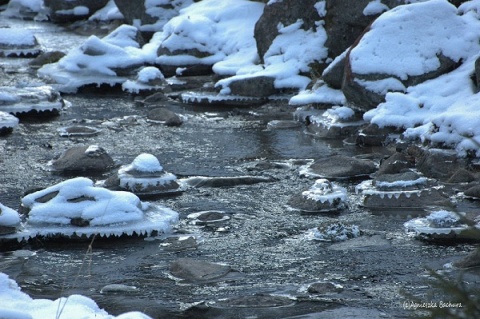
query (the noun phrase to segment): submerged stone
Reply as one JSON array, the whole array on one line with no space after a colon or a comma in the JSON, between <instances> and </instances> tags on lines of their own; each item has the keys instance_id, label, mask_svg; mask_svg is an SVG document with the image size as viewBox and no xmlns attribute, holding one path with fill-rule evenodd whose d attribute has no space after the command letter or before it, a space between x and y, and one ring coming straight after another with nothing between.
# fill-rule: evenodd
<instances>
[{"instance_id":1,"label":"submerged stone","mask_svg":"<svg viewBox=\"0 0 480 319\"><path fill-rule=\"evenodd\" d=\"M175 277L188 282L196 282L201 283L223 281L230 279L234 279L228 274L234 275L236 272L229 266L190 258L180 258L170 264L170 273Z\"/></svg>"},{"instance_id":2,"label":"submerged stone","mask_svg":"<svg viewBox=\"0 0 480 319\"><path fill-rule=\"evenodd\" d=\"M57 129L57 131L61 137L88 137L98 135L101 131L102 130L96 128L85 126L70 126L68 127L64 127Z\"/></svg>"},{"instance_id":3,"label":"submerged stone","mask_svg":"<svg viewBox=\"0 0 480 319\"><path fill-rule=\"evenodd\" d=\"M151 110L150 110L147 115L147 120L150 122L156 123L163 124L167 126L180 126L183 124L183 120L176 113L165 108L155 108Z\"/></svg>"}]
</instances>

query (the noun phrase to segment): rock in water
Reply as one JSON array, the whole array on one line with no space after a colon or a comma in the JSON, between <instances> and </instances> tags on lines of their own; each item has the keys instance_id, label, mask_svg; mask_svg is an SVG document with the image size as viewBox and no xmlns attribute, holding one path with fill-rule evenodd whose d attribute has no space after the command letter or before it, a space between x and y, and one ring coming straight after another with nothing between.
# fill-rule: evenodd
<instances>
[{"instance_id":1,"label":"rock in water","mask_svg":"<svg viewBox=\"0 0 480 319\"><path fill-rule=\"evenodd\" d=\"M189 282L210 282L221 281L225 279L230 273L235 271L229 266L223 265L210 262L188 258L180 258L173 262L170 266L170 271L173 276Z\"/></svg>"},{"instance_id":2,"label":"rock in water","mask_svg":"<svg viewBox=\"0 0 480 319\"><path fill-rule=\"evenodd\" d=\"M109 178L105 182L105 187L116 190L123 190L132 192L140 196L151 196L171 194L182 192L174 174L164 171L158 159L152 154L143 153L137 156L131 164L123 166L119 169L117 174Z\"/></svg>"},{"instance_id":3,"label":"rock in water","mask_svg":"<svg viewBox=\"0 0 480 319\"><path fill-rule=\"evenodd\" d=\"M51 165L54 170L64 173L77 172L102 172L106 171L114 166L114 161L107 153L105 149L96 145L92 145L88 146L74 146L66 151L57 159L51 162Z\"/></svg>"}]
</instances>

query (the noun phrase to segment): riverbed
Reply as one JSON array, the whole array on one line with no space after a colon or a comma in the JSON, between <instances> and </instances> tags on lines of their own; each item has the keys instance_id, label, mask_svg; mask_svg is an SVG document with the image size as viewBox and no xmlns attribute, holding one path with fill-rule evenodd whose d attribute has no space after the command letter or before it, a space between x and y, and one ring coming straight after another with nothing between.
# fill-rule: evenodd
<instances>
[{"instance_id":1,"label":"riverbed","mask_svg":"<svg viewBox=\"0 0 480 319\"><path fill-rule=\"evenodd\" d=\"M48 163L70 147L77 145L98 145L106 149L118 165L129 164L140 152L156 155L164 168L182 178L194 176L220 177L250 175L272 177L274 182L214 188L192 188L177 196L154 199L153 203L165 205L179 212L180 221L171 234L145 238L95 238L91 241L32 241L21 249L0 254L0 270L16 280L24 292L35 298L53 299L74 294L88 295L112 315L137 310L156 318L300 318L405 318L416 314L409 306L413 296L425 302L447 300L437 294L432 297L429 269L456 273L443 266L467 255L474 247L468 244L434 245L420 242L404 232L403 223L425 211L369 211L360 206L360 197L353 191L359 180L338 182L350 193L348 208L339 215L303 214L286 206L291 195L309 188L315 180L299 175L300 168L309 161L337 154L368 157L378 161L393 150L384 147L368 148L346 143L342 140L322 139L306 134L304 125L287 128L273 128L267 125L271 120L292 120L295 109L282 99L258 107L207 108L185 104L172 100L160 104L182 116L184 123L178 127L168 127L147 121L146 116L151 107L138 106L133 96L120 92L104 92L63 95L68 107L57 116L43 118L25 117L11 135L0 138L0 203L16 209L25 191L31 188L46 187L72 177L53 173ZM233 269L234 277L205 282L182 282L170 274L170 264L184 257L227 265ZM63 40L70 46L79 45L87 37L47 23L6 20L2 24L38 30L39 41L50 50L64 48ZM308 230L323 224L338 222L356 225L362 230L364 241L333 243L310 240L306 234ZM34 71L28 67L29 59L0 58L1 85L38 82ZM221 211L231 218L223 223L203 225L195 224L187 215L204 211ZM73 125L86 125L101 130L97 136L61 138L57 129ZM314 282L332 282L336 288L325 293L310 293L307 288ZM168 237L192 238L192 244L172 249ZM478 270L467 273L469 286L479 284ZM108 291L101 289L110 284L119 284L126 289ZM100 175L83 175L96 180L106 179L113 171ZM478 209L478 203L469 203L469 209Z\"/></svg>"}]
</instances>

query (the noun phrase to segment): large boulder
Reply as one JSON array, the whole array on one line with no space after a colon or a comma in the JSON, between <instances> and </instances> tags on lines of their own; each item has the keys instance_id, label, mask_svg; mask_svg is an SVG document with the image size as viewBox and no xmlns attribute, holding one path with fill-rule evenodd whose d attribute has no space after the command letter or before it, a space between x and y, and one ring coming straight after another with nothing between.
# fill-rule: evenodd
<instances>
[{"instance_id":1,"label":"large boulder","mask_svg":"<svg viewBox=\"0 0 480 319\"><path fill-rule=\"evenodd\" d=\"M279 25L287 26L297 22L298 19L302 19L303 23L302 28L306 30L311 29L316 29L316 22L320 21L321 17L317 8L317 0L306 0L302 1L290 0L286 0L282 1L275 1L271 4L267 4L262 15L255 25L254 36L257 44L257 48L260 59L263 61L263 57L276 37L279 35Z\"/></svg>"},{"instance_id":2,"label":"large boulder","mask_svg":"<svg viewBox=\"0 0 480 319\"><path fill-rule=\"evenodd\" d=\"M458 37L458 34L467 34L466 25L453 5L443 0L430 1L399 6L378 18L371 25L355 43L346 55L345 70L342 86L342 90L350 104L364 111L374 108L384 101L386 93L396 91L403 92L409 87L439 76L456 68L463 57L461 51L453 48L467 47L472 40L467 37Z\"/></svg>"}]
</instances>

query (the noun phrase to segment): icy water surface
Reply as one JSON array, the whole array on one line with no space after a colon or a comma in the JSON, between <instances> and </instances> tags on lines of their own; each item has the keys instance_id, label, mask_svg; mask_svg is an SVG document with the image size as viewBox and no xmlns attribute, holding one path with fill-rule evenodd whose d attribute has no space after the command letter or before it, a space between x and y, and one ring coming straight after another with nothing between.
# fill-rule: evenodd
<instances>
[{"instance_id":1,"label":"icy water surface","mask_svg":"<svg viewBox=\"0 0 480 319\"><path fill-rule=\"evenodd\" d=\"M292 108L280 102L258 108L206 109L170 102L162 105L184 116L186 122L181 127L168 127L150 123L145 119L149 108L136 106L131 96L123 94L79 94L63 96L71 105L57 117L43 120L25 118L10 136L0 137L0 202L17 209L24 191L32 187L50 186L69 177L56 175L49 171L47 163L72 146L96 144L105 148L119 165L129 163L140 153L151 153L157 156L165 169L181 178L193 176L233 176L252 175L274 177L274 182L230 187L190 189L180 196L154 200L180 212L180 221L171 236L189 236L195 239L191 244L173 250L166 237L105 239L98 238L85 242L63 240L59 242L34 241L20 251L1 253L0 270L16 280L25 292L33 297L52 299L73 294L81 294L91 297L111 314L137 310L156 318L283 318L303 315L307 318L333 318L338 317L363 318L405 318L414 313L401 305L409 300L401 290L425 299L431 287L426 282L428 268L442 269L443 265L466 255L473 248L468 245L438 246L421 243L405 235L402 224L417 212L369 212L360 208L353 187L359 182L338 182L351 193L350 209L337 216L304 214L289 210L286 204L290 196L310 187L315 180L299 176L299 167L311 160L337 153L351 156L366 155L376 158L386 150L360 148L337 141L317 139L304 133L304 127L273 129L266 124L271 120L292 120ZM171 263L185 257L227 265L235 269L233 278L186 284L171 276ZM335 244L310 241L305 238L306 231L325 223L338 221L358 225L368 243L348 242ZM31 22L24 25L37 30L42 43L50 49L61 49L65 45L76 45L82 38L55 27ZM38 82L22 59L0 59L3 85L24 81ZM189 214L210 210L220 211L232 218L220 224L200 225L187 218ZM98 136L65 138L58 135L58 128L81 124L101 129ZM339 290L321 294L309 293L306 287L315 282L332 282ZM111 284L123 285L115 291L102 289ZM471 275L468 285L478 284L478 276ZM105 179L107 175L87 176L97 180ZM65 42L60 48L58 38Z\"/></svg>"}]
</instances>

